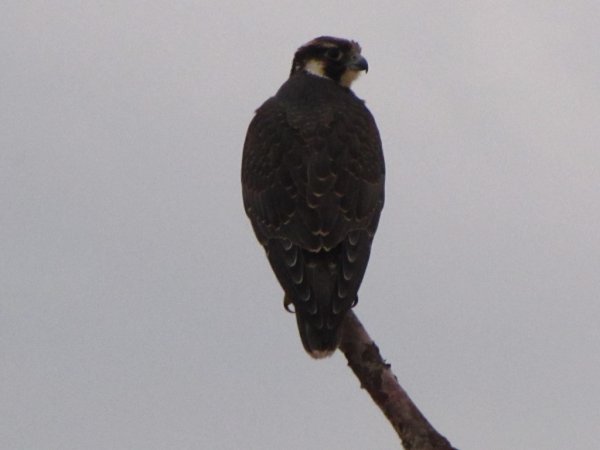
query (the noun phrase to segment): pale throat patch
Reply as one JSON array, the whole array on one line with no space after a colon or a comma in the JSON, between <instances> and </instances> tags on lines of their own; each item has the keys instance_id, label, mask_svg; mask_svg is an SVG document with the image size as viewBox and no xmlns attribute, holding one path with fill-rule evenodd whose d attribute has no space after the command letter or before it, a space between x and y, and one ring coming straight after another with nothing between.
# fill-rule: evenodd
<instances>
[{"instance_id":1,"label":"pale throat patch","mask_svg":"<svg viewBox=\"0 0 600 450\"><path fill-rule=\"evenodd\" d=\"M354 81L359 77L361 73L360 71L349 69L345 71L340 80L340 85L341 85L349 89L351 85L353 81Z\"/></svg>"},{"instance_id":2,"label":"pale throat patch","mask_svg":"<svg viewBox=\"0 0 600 450\"><path fill-rule=\"evenodd\" d=\"M316 59L312 59L308 61L304 67L304 70L310 74L324 78L329 78L325 73L325 69L324 62ZM339 84L349 89L352 83L360 76L360 71L348 69L344 73L341 77Z\"/></svg>"}]
</instances>

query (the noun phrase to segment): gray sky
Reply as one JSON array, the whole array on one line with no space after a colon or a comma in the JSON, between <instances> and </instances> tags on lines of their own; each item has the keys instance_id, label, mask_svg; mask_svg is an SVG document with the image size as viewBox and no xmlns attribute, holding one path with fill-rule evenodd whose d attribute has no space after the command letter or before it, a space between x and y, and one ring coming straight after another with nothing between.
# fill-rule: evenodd
<instances>
[{"instance_id":1,"label":"gray sky","mask_svg":"<svg viewBox=\"0 0 600 450\"><path fill-rule=\"evenodd\" d=\"M294 318L283 311L282 294L242 210L239 176L242 142L253 111L286 80L295 48L318 35L327 34L359 40L371 71L355 84L355 92L366 100L380 127L387 161L387 201L356 311L409 393L431 422L460 449L590 449L596 445L600 415L600 62L600 7L597 1L422 2L204 2L195 2L139 1L77 2L6 1L0 8L0 438L2 449L335 449L398 448L396 435L338 355L324 361L313 361L302 350Z\"/></svg>"}]
</instances>

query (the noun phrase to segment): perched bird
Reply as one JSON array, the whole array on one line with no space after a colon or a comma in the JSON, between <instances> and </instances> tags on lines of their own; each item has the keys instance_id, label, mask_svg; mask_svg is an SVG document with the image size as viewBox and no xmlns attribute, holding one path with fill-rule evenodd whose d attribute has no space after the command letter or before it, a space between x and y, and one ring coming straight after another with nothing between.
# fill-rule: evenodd
<instances>
[{"instance_id":1,"label":"perched bird","mask_svg":"<svg viewBox=\"0 0 600 450\"><path fill-rule=\"evenodd\" d=\"M294 55L290 77L271 98L259 108L249 126L244 144L241 176L244 206L257 238L264 248L271 266L285 293L284 302L286 309L293 304L302 343L308 353L315 358L331 355L338 346L341 338L340 326L348 310L358 302L357 294L367 266L372 242L384 202L384 161L379 133L373 117L362 101L350 89L350 85L368 65L357 42L324 36L313 40L298 49Z\"/></svg>"}]
</instances>

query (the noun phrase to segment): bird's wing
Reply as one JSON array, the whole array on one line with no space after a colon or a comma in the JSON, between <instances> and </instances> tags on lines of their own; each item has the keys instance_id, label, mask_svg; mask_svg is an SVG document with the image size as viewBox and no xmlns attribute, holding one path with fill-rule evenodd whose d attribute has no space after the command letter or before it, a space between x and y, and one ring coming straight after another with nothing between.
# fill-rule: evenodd
<instances>
[{"instance_id":1,"label":"bird's wing","mask_svg":"<svg viewBox=\"0 0 600 450\"><path fill-rule=\"evenodd\" d=\"M294 107L272 98L259 109L249 127L244 147L242 166L242 180L244 204L258 238L264 244L269 238L286 238L302 248L314 251L333 248L342 242L351 229L364 229L373 235L383 205L384 165L380 139L374 120L361 102L342 102L337 108L323 107L318 114L307 112L302 106Z\"/></svg>"},{"instance_id":2,"label":"bird's wing","mask_svg":"<svg viewBox=\"0 0 600 450\"><path fill-rule=\"evenodd\" d=\"M271 98L259 108L249 126L244 145L242 164L242 191L245 210L251 221L258 239L264 246L270 238L285 237L285 227L297 213L298 205L298 186L295 185L290 173L291 158L295 153L289 150L297 147L295 132L288 124L284 108L275 98Z\"/></svg>"}]
</instances>

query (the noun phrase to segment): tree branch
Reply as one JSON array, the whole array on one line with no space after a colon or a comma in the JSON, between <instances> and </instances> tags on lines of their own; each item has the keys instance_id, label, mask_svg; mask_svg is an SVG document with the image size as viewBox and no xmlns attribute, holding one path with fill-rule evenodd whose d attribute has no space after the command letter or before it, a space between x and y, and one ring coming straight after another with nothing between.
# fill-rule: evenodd
<instances>
[{"instance_id":1,"label":"tree branch","mask_svg":"<svg viewBox=\"0 0 600 450\"><path fill-rule=\"evenodd\" d=\"M366 389L374 401L380 408L392 425L401 439L403 447L407 450L455 450L446 438L437 432L418 409L400 385L391 370L391 366L384 361L377 346L370 337L354 313L349 311L345 320L340 349L345 355L351 368L360 381L362 388Z\"/></svg>"}]
</instances>

